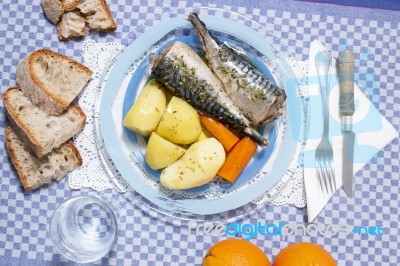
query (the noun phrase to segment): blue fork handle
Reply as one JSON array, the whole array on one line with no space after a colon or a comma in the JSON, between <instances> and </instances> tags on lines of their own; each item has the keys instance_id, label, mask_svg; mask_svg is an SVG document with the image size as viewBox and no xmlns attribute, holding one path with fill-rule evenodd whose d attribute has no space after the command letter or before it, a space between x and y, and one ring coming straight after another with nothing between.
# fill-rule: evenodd
<instances>
[{"instance_id":1,"label":"blue fork handle","mask_svg":"<svg viewBox=\"0 0 400 266\"><path fill-rule=\"evenodd\" d=\"M315 58L315 62L319 80L321 97L322 102L323 114L323 124L324 122L323 131L323 137L328 135L329 129L329 107L328 103L330 74L331 62L331 57L330 53L326 50L318 52Z\"/></svg>"}]
</instances>

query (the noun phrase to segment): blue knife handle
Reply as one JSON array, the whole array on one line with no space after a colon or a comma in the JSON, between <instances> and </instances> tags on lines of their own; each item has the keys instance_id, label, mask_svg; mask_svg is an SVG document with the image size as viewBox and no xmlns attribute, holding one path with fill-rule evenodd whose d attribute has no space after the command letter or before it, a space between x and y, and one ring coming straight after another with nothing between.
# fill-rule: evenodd
<instances>
[{"instance_id":1,"label":"blue knife handle","mask_svg":"<svg viewBox=\"0 0 400 266\"><path fill-rule=\"evenodd\" d=\"M337 70L339 81L340 92L339 103L339 108L341 116L351 116L355 113L354 96L354 56L351 51L345 50L347 51L340 51L338 59Z\"/></svg>"}]
</instances>

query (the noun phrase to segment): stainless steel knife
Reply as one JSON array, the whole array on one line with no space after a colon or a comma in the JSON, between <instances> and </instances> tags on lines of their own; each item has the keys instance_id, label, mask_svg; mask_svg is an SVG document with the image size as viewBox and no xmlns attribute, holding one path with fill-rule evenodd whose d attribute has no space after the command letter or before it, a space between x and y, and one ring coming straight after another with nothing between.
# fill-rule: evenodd
<instances>
[{"instance_id":1,"label":"stainless steel knife","mask_svg":"<svg viewBox=\"0 0 400 266\"><path fill-rule=\"evenodd\" d=\"M342 181L344 190L348 197L353 197L353 183L354 175L353 171L354 155L355 135L352 129L352 117L355 111L354 98L354 54L350 51L346 50L339 53L337 68L338 68L337 74L338 73L340 92L339 103L339 107L341 118L341 125L343 137L342 157L343 161L342 174Z\"/></svg>"}]
</instances>

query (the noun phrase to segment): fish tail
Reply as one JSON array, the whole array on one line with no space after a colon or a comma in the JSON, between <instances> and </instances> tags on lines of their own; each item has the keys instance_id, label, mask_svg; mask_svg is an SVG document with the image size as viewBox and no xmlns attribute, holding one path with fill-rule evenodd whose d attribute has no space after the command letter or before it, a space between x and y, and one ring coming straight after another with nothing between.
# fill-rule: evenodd
<instances>
[{"instance_id":1,"label":"fish tail","mask_svg":"<svg viewBox=\"0 0 400 266\"><path fill-rule=\"evenodd\" d=\"M211 40L215 42L217 45L221 45L222 44L218 39L214 37L210 31L208 30L204 22L200 20L197 13L195 12L191 12L188 16L188 20L191 22L199 36L203 44L207 44L207 42Z\"/></svg>"},{"instance_id":2,"label":"fish tail","mask_svg":"<svg viewBox=\"0 0 400 266\"><path fill-rule=\"evenodd\" d=\"M246 127L243 132L246 135L256 142L258 144L263 147L269 146L268 145L269 143L268 139L267 139L261 135L254 129L250 127Z\"/></svg>"}]
</instances>

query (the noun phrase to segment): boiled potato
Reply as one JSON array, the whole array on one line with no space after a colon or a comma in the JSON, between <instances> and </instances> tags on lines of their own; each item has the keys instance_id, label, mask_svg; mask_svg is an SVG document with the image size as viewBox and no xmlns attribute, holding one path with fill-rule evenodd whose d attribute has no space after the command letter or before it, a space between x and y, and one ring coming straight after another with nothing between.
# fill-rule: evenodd
<instances>
[{"instance_id":1,"label":"boiled potato","mask_svg":"<svg viewBox=\"0 0 400 266\"><path fill-rule=\"evenodd\" d=\"M145 156L145 160L150 167L154 170L164 168L170 165L176 161L180 157L187 151L183 148L159 136L157 133L153 132L150 136L147 146Z\"/></svg>"},{"instance_id":2,"label":"boiled potato","mask_svg":"<svg viewBox=\"0 0 400 266\"><path fill-rule=\"evenodd\" d=\"M204 128L202 128L199 136L197 141L199 141L212 137L211 133L210 133Z\"/></svg>"},{"instance_id":3,"label":"boiled potato","mask_svg":"<svg viewBox=\"0 0 400 266\"><path fill-rule=\"evenodd\" d=\"M199 116L196 110L185 101L182 99L174 96L171 99L167 107L167 109L163 115L159 124L157 128L157 134L174 143L181 144L189 144L197 141L201 131L201 126Z\"/></svg>"},{"instance_id":4,"label":"boiled potato","mask_svg":"<svg viewBox=\"0 0 400 266\"><path fill-rule=\"evenodd\" d=\"M131 108L128 112L123 121L123 125L129 129L141 135L146 136L150 135L150 133L156 129L160 121L160 120L166 109L166 96L164 88L161 84L156 81L157 80L152 79L147 83Z\"/></svg>"},{"instance_id":5,"label":"boiled potato","mask_svg":"<svg viewBox=\"0 0 400 266\"><path fill-rule=\"evenodd\" d=\"M216 175L218 171L225 161L225 151L221 143L214 138L209 138L195 143L191 145L183 156L174 163L166 168L161 172L160 181L163 186L172 189L187 189L203 185L211 181Z\"/></svg>"}]
</instances>

